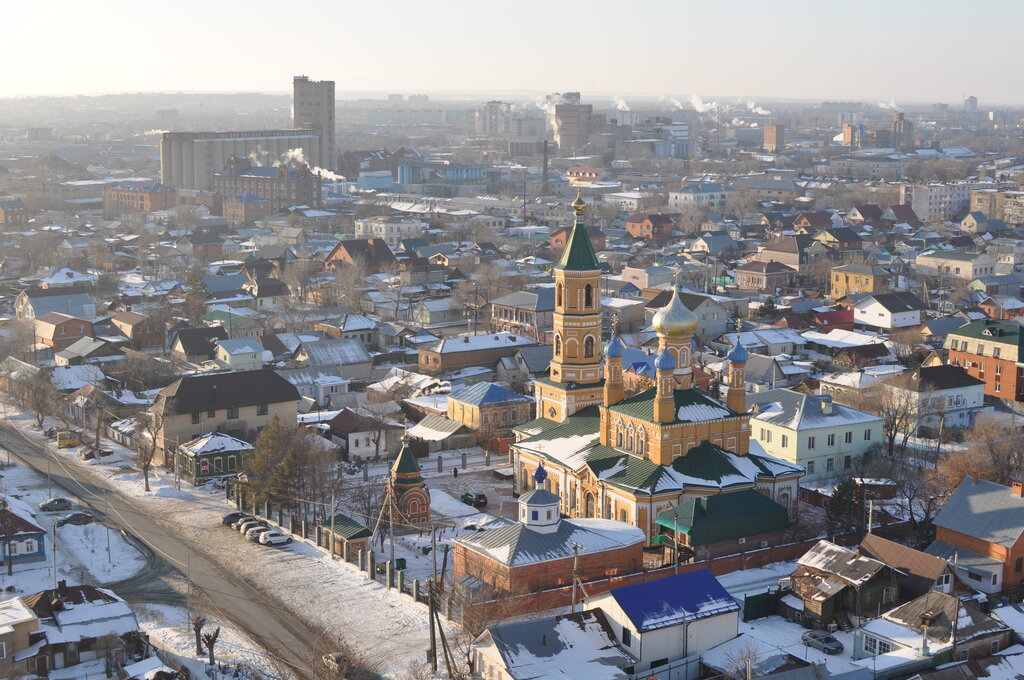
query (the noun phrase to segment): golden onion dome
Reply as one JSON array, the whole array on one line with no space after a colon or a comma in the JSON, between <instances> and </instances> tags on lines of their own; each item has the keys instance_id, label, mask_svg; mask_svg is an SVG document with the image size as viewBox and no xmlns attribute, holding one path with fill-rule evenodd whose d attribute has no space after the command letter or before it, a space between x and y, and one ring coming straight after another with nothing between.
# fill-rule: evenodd
<instances>
[{"instance_id":1,"label":"golden onion dome","mask_svg":"<svg viewBox=\"0 0 1024 680\"><path fill-rule=\"evenodd\" d=\"M581 188L578 188L578 193L576 199L572 202L571 206L573 210L577 215L581 215L586 209L586 205L582 197L581 192Z\"/></svg>"},{"instance_id":2,"label":"golden onion dome","mask_svg":"<svg viewBox=\"0 0 1024 680\"><path fill-rule=\"evenodd\" d=\"M698 320L695 314L688 309L680 300L677 288L673 287L673 292L670 302L655 314L652 321L652 326L659 336L670 337L692 337L698 327Z\"/></svg>"}]
</instances>

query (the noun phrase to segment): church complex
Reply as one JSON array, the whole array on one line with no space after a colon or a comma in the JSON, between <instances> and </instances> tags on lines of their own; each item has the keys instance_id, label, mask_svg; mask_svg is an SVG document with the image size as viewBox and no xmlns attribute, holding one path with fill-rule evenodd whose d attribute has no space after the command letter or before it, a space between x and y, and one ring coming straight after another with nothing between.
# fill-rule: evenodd
<instances>
[{"instance_id":1,"label":"church complex","mask_svg":"<svg viewBox=\"0 0 1024 680\"><path fill-rule=\"evenodd\" d=\"M555 293L553 356L548 376L536 381L537 419L516 428L517 441L513 446L516 492L529 492L538 467L545 467L544 487L560 499L560 512L569 517L615 519L641 528L649 540L659 534L659 516L712 495L757 490L784 510L792 521L801 467L765 454L756 443L752 452L743 373L748 355L741 343L728 355L729 373L725 403L694 387L691 367L692 339L699 323L695 315L684 306L675 287L669 303L655 314L652 325L658 336L655 387L627 397L621 365L626 344L615 334L601 352L600 266L584 227L585 204L579 196L573 204L575 223L561 258L554 269ZM736 501L750 497L749 493L736 496Z\"/></svg>"}]
</instances>

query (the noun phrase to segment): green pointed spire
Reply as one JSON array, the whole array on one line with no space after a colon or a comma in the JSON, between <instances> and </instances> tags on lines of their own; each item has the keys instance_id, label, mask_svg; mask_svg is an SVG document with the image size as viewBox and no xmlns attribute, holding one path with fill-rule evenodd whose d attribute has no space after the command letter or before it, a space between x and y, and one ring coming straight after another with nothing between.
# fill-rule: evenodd
<instances>
[{"instance_id":1,"label":"green pointed spire","mask_svg":"<svg viewBox=\"0 0 1024 680\"><path fill-rule=\"evenodd\" d=\"M574 271L599 271L601 267L598 261L584 223L584 214L586 206L582 199L581 189L578 189L578 195L572 206L575 213L575 221L562 255L555 269Z\"/></svg>"}]
</instances>

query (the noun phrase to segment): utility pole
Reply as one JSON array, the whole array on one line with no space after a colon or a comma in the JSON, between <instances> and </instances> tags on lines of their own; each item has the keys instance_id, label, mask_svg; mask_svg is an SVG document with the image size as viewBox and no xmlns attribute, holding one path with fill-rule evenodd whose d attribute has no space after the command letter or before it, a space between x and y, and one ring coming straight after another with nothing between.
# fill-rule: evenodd
<instances>
[{"instance_id":1,"label":"utility pole","mask_svg":"<svg viewBox=\"0 0 1024 680\"><path fill-rule=\"evenodd\" d=\"M678 541L678 509L676 508L673 513L673 546L674 568L674 575L678 575L679 560Z\"/></svg>"},{"instance_id":2,"label":"utility pole","mask_svg":"<svg viewBox=\"0 0 1024 680\"><path fill-rule=\"evenodd\" d=\"M575 614L576 610L577 590L577 583L579 570L578 567L579 545L573 542L573 549L574 555L573 559L572 580L572 588L571 613Z\"/></svg>"},{"instance_id":3,"label":"utility pole","mask_svg":"<svg viewBox=\"0 0 1024 680\"><path fill-rule=\"evenodd\" d=\"M55 524L51 526L52 534L52 564L53 588L57 589L57 570L56 566L57 560L57 547L56 526Z\"/></svg>"},{"instance_id":4,"label":"utility pole","mask_svg":"<svg viewBox=\"0 0 1024 680\"><path fill-rule=\"evenodd\" d=\"M435 622L435 603L434 586L437 576L437 568L436 553L437 549L436 540L436 528L432 527L431 547L432 567L432 577L428 589L428 600L430 624L430 643L429 654L432 672L436 675L437 669L437 656Z\"/></svg>"}]
</instances>

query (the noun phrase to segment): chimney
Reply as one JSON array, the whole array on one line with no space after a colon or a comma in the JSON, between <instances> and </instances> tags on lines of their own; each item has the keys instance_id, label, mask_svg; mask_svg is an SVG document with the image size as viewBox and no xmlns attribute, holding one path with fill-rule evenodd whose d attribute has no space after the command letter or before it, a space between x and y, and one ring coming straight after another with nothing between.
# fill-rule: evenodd
<instances>
[{"instance_id":1,"label":"chimney","mask_svg":"<svg viewBox=\"0 0 1024 680\"><path fill-rule=\"evenodd\" d=\"M1011 494L1019 498L1024 496L1024 483L1020 482L1012 482L1011 489Z\"/></svg>"},{"instance_id":2,"label":"chimney","mask_svg":"<svg viewBox=\"0 0 1024 680\"><path fill-rule=\"evenodd\" d=\"M979 480L979 474L977 470L976 470L972 472L972 483L977 484Z\"/></svg>"},{"instance_id":3,"label":"chimney","mask_svg":"<svg viewBox=\"0 0 1024 680\"><path fill-rule=\"evenodd\" d=\"M469 343L469 336L464 336L464 343Z\"/></svg>"}]
</instances>

